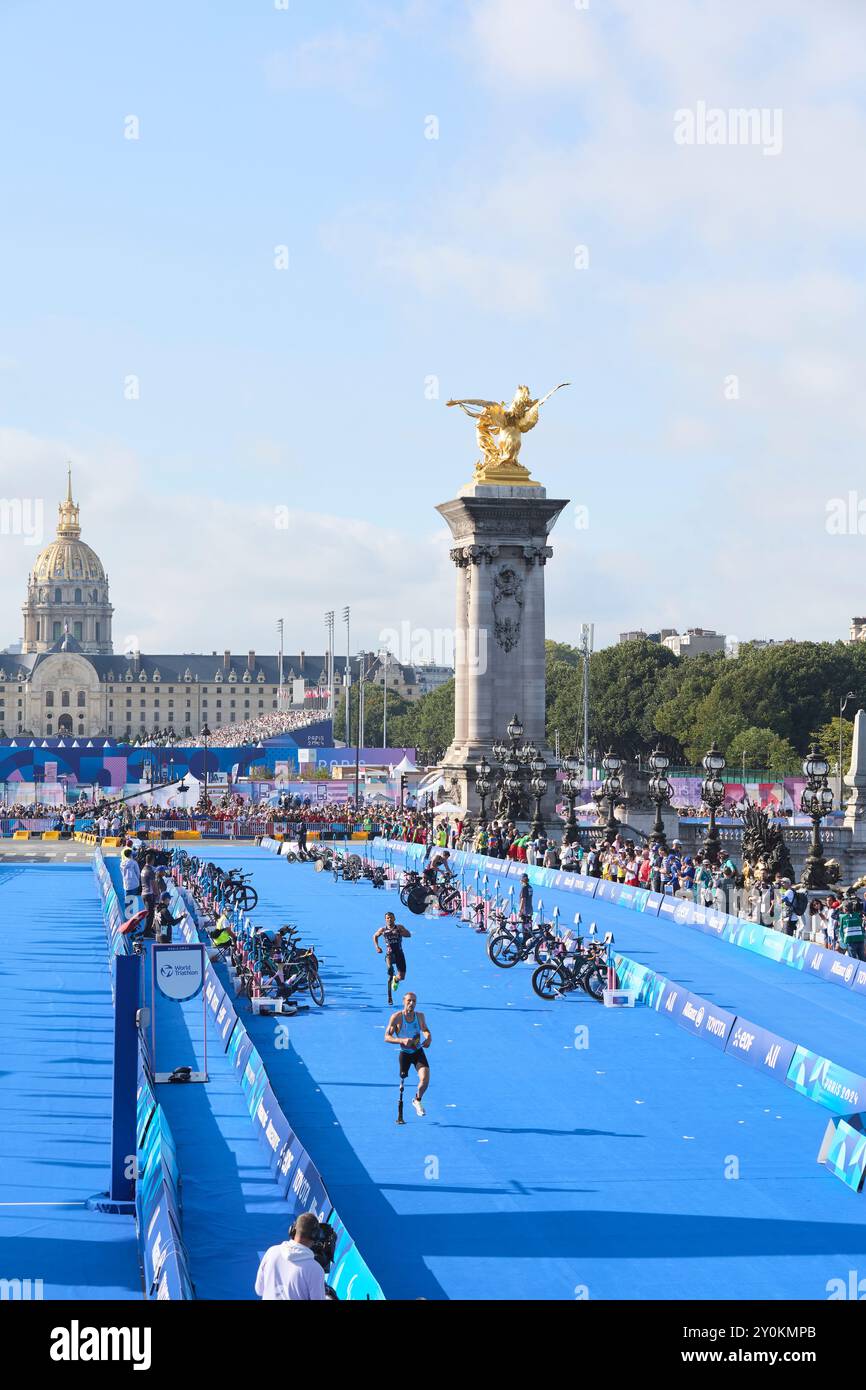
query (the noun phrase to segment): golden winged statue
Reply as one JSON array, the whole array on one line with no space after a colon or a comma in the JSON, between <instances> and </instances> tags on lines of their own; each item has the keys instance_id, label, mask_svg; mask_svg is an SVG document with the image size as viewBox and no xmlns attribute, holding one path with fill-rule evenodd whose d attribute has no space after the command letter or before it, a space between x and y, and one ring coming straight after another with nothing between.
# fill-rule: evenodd
<instances>
[{"instance_id":1,"label":"golden winged statue","mask_svg":"<svg viewBox=\"0 0 866 1390\"><path fill-rule=\"evenodd\" d=\"M518 460L523 435L535 427L538 422L540 408L556 391L571 384L564 381L540 399L533 399L527 385L519 386L510 405L502 402L473 398L447 401L447 406L459 406L468 416L476 421L476 436L483 457L476 463L474 481L527 486L539 486L530 479L529 472Z\"/></svg>"}]
</instances>

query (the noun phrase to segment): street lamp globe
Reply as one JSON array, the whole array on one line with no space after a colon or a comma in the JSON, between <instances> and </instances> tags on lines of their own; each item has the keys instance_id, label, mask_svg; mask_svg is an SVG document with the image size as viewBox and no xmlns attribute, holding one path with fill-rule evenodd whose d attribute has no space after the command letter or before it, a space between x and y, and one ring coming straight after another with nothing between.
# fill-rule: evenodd
<instances>
[{"instance_id":1,"label":"street lamp globe","mask_svg":"<svg viewBox=\"0 0 866 1390\"><path fill-rule=\"evenodd\" d=\"M622 766L622 760L614 754L613 750L609 750L602 760L602 766L607 774L617 774Z\"/></svg>"},{"instance_id":2,"label":"street lamp globe","mask_svg":"<svg viewBox=\"0 0 866 1390\"><path fill-rule=\"evenodd\" d=\"M523 737L524 727L522 720L516 713L513 718L509 723L507 727L508 734L511 739L516 741Z\"/></svg>"},{"instance_id":3,"label":"street lamp globe","mask_svg":"<svg viewBox=\"0 0 866 1390\"><path fill-rule=\"evenodd\" d=\"M714 740L713 743L705 756L703 760L703 766L708 776L722 772L726 766L726 760L718 748Z\"/></svg>"},{"instance_id":4,"label":"street lamp globe","mask_svg":"<svg viewBox=\"0 0 866 1390\"><path fill-rule=\"evenodd\" d=\"M656 748L651 754L649 758L649 765L652 772L658 776L664 773L670 764L670 760L666 754L660 749Z\"/></svg>"},{"instance_id":5,"label":"street lamp globe","mask_svg":"<svg viewBox=\"0 0 866 1390\"><path fill-rule=\"evenodd\" d=\"M826 776L829 770L829 763L813 743L803 763L803 771L806 777L813 781L819 781Z\"/></svg>"}]
</instances>

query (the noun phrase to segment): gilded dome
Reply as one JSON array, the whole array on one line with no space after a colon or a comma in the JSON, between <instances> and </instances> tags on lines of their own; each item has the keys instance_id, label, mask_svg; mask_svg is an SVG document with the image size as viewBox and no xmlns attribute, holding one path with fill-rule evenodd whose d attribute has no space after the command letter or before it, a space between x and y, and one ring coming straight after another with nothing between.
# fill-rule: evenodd
<instances>
[{"instance_id":1,"label":"gilded dome","mask_svg":"<svg viewBox=\"0 0 866 1390\"><path fill-rule=\"evenodd\" d=\"M60 580L71 581L79 580L105 582L106 578L102 564L94 550L80 539L79 508L72 498L70 469L66 499L60 503L56 539L41 551L33 564L32 579L35 583Z\"/></svg>"},{"instance_id":2,"label":"gilded dome","mask_svg":"<svg viewBox=\"0 0 866 1390\"><path fill-rule=\"evenodd\" d=\"M98 557L91 547L79 539L58 537L39 553L34 563L32 573L34 582L86 580L100 582L105 582L104 569Z\"/></svg>"}]
</instances>

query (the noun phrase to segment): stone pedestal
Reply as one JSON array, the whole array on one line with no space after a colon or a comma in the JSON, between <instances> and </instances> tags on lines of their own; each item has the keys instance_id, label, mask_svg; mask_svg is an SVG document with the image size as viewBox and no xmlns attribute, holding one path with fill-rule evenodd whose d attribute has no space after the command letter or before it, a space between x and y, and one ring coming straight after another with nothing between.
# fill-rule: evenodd
<instances>
[{"instance_id":1,"label":"stone pedestal","mask_svg":"<svg viewBox=\"0 0 866 1390\"><path fill-rule=\"evenodd\" d=\"M849 770L844 779L844 787L847 791L847 800L844 810L844 826L852 832L853 845L858 848L866 846L866 711L859 709L855 715L851 762Z\"/></svg>"},{"instance_id":2,"label":"stone pedestal","mask_svg":"<svg viewBox=\"0 0 866 1390\"><path fill-rule=\"evenodd\" d=\"M546 561L553 553L546 539L567 501L548 499L542 486L500 486L471 482L452 500L436 508L449 525L455 544L450 553L456 568L455 654L455 732L442 764L450 794L474 814L481 808L474 791L474 767L483 753L493 763L492 745L506 739L506 727L516 713L524 722L524 741L532 740L550 762L553 754L545 747L545 649L544 578ZM542 814L551 816L555 797L551 793L542 805Z\"/></svg>"}]
</instances>

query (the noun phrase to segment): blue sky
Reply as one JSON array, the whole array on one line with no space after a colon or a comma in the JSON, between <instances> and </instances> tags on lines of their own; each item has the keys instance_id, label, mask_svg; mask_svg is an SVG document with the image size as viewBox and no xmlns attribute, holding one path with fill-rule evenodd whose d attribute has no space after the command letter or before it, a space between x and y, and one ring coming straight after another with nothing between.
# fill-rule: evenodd
<instances>
[{"instance_id":1,"label":"blue sky","mask_svg":"<svg viewBox=\"0 0 866 1390\"><path fill-rule=\"evenodd\" d=\"M827 534L827 504L864 484L863 282L866 14L855 0L762 0L761 5L639 0L390 0L308 0L75 5L0 3L0 497L44 497L48 531L71 457L85 533L110 570L117 642L134 632L145 649L273 649L276 617L285 616L288 647L322 648L322 610L353 605L355 647L375 645L383 628L445 629L453 618L448 536L433 509L470 477L476 452L470 423L443 404L452 395L508 397L523 380L538 394L567 377L522 454L549 492L587 508L588 527L564 512L547 572L549 635L575 641L581 621L593 620L601 643L632 627L708 625L738 636L838 636L864 607L863 536ZM781 111L782 147L676 145L673 113L699 106ZM31 546L1 535L2 642L17 637ZM291 509L288 529L274 527L276 508ZM575 246L588 247L589 267L575 268ZM127 377L139 380L139 399L124 398ZM139 139L123 138L129 116L139 121ZM273 265L279 246L288 247L288 270Z\"/></svg>"}]
</instances>

